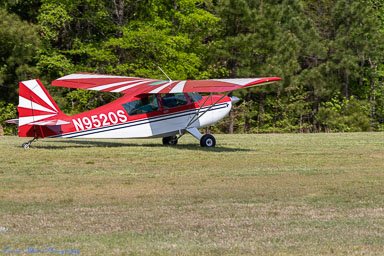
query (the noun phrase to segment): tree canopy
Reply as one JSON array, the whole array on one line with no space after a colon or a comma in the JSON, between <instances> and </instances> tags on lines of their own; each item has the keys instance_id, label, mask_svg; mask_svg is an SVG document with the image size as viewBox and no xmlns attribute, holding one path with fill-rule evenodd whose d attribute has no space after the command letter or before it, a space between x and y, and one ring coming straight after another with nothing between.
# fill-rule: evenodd
<instances>
[{"instance_id":1,"label":"tree canopy","mask_svg":"<svg viewBox=\"0 0 384 256\"><path fill-rule=\"evenodd\" d=\"M76 72L89 72L153 78L164 78L157 66L162 67L172 79L195 79L279 76L284 80L273 85L233 92L242 98L229 117L215 127L216 131L245 132L268 132L377 131L384 130L384 50L384 0L266 0L262 1L246 0L146 0L142 1L122 0L64 0L59 2L51 0L30 0L22 1L0 0L0 108L4 111L0 118L0 122L14 113L17 102L18 82L27 79L38 78L45 84L61 76ZM49 87L49 91L65 113L72 114L97 107L120 96L114 94Z\"/></svg>"}]
</instances>

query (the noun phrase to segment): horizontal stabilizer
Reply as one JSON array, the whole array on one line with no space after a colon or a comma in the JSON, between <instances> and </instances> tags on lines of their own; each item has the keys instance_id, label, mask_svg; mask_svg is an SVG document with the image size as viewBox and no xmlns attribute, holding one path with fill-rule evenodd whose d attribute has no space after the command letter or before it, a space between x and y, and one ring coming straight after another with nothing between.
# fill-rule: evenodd
<instances>
[{"instance_id":1,"label":"horizontal stabilizer","mask_svg":"<svg viewBox=\"0 0 384 256\"><path fill-rule=\"evenodd\" d=\"M29 125L33 125L46 126L52 126L59 125L70 124L70 122L56 119L52 120L38 121L29 123Z\"/></svg>"},{"instance_id":2,"label":"horizontal stabilizer","mask_svg":"<svg viewBox=\"0 0 384 256\"><path fill-rule=\"evenodd\" d=\"M4 121L5 123L12 124L18 124L19 123L19 119L12 119Z\"/></svg>"},{"instance_id":3,"label":"horizontal stabilizer","mask_svg":"<svg viewBox=\"0 0 384 256\"><path fill-rule=\"evenodd\" d=\"M50 120L39 121L35 121L31 122L25 124L29 125L46 126L50 126L61 125L69 124L72 123L67 121L56 119L52 119ZM5 123L12 124L19 124L19 119L10 119L12 120L8 120L4 121Z\"/></svg>"}]
</instances>

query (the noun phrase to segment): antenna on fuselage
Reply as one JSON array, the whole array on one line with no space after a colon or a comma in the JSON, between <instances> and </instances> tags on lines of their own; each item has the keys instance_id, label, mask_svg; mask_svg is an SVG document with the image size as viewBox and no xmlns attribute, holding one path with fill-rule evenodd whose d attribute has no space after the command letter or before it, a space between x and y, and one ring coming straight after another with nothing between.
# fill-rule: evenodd
<instances>
[{"instance_id":1,"label":"antenna on fuselage","mask_svg":"<svg viewBox=\"0 0 384 256\"><path fill-rule=\"evenodd\" d=\"M173 82L172 79L170 79L168 75L162 70L160 66L158 66L158 67L164 75L168 78L169 82Z\"/></svg>"}]
</instances>

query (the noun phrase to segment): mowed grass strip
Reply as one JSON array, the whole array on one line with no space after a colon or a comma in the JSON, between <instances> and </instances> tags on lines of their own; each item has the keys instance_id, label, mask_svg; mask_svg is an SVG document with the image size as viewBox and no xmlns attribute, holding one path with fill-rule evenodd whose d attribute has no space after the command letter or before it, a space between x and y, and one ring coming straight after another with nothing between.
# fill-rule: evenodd
<instances>
[{"instance_id":1,"label":"mowed grass strip","mask_svg":"<svg viewBox=\"0 0 384 256\"><path fill-rule=\"evenodd\" d=\"M78 249L81 255L230 255L247 254L252 255L381 255L384 251L384 133L345 133L341 134L278 134L256 135L217 135L217 147L212 149L201 148L197 140L189 136L184 136L176 147L161 146L161 139L139 140L71 140L47 139L33 143L29 150L22 149L21 145L27 139L14 137L0 137L0 255L6 247L16 250L31 247L36 249L53 248L60 250Z\"/></svg>"}]
</instances>

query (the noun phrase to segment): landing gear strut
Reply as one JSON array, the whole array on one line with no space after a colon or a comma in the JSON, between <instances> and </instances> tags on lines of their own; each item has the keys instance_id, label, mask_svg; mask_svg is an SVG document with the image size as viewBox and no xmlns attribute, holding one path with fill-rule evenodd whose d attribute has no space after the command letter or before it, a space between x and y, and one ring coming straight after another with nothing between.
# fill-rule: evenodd
<instances>
[{"instance_id":1,"label":"landing gear strut","mask_svg":"<svg viewBox=\"0 0 384 256\"><path fill-rule=\"evenodd\" d=\"M37 141L37 138L35 138L27 142L22 144L22 146L25 150L26 149L30 148L31 143Z\"/></svg>"}]
</instances>

